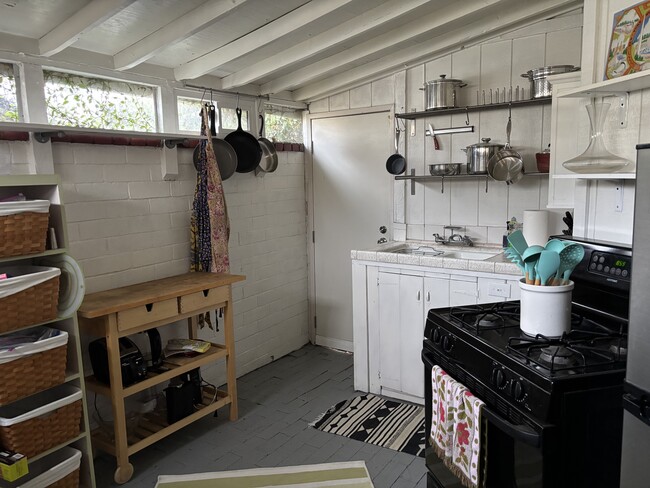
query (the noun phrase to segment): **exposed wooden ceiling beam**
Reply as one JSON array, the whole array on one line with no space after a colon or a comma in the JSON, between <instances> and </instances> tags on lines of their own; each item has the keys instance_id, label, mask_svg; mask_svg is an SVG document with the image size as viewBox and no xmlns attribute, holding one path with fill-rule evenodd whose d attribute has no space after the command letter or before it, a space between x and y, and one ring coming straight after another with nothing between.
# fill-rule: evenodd
<instances>
[{"instance_id":1,"label":"exposed wooden ceiling beam","mask_svg":"<svg viewBox=\"0 0 650 488\"><path fill-rule=\"evenodd\" d=\"M319 18L332 12L345 5L353 2L355 0L329 0L325 2L323 1L310 2L265 25L254 31L228 44L177 67L174 71L177 80L192 79L210 72L230 61L251 52L260 47L284 36L296 29L303 27Z\"/></svg>"},{"instance_id":2,"label":"exposed wooden ceiling beam","mask_svg":"<svg viewBox=\"0 0 650 488\"><path fill-rule=\"evenodd\" d=\"M68 47L78 40L83 34L112 16L127 5L135 0L93 0L78 11L39 39L39 51L42 56L50 56L59 52Z\"/></svg>"},{"instance_id":3,"label":"exposed wooden ceiling beam","mask_svg":"<svg viewBox=\"0 0 650 488\"><path fill-rule=\"evenodd\" d=\"M383 73L387 74L408 64L420 62L427 58L447 53L463 45L474 44L488 39L513 29L522 27L526 23L540 21L551 15L558 15L569 11L582 4L582 1L572 0L539 0L531 4L525 4L519 9L513 8L484 16L480 20L452 32L413 46L408 47L376 60L296 90L293 93L294 100L303 101L316 99L327 93L333 93L337 90L353 86L362 80L378 76Z\"/></svg>"},{"instance_id":4,"label":"exposed wooden ceiling beam","mask_svg":"<svg viewBox=\"0 0 650 488\"><path fill-rule=\"evenodd\" d=\"M129 69L149 59L168 46L187 38L207 27L226 14L247 1L248 0L209 0L188 12L182 16L173 20L154 32L114 55L114 63L115 69L122 70Z\"/></svg>"},{"instance_id":5,"label":"exposed wooden ceiling beam","mask_svg":"<svg viewBox=\"0 0 650 488\"><path fill-rule=\"evenodd\" d=\"M424 16L403 26L394 29L348 49L296 70L287 75L275 79L261 86L262 94L269 94L291 89L305 84L342 66L390 48L396 44L407 42L411 39L430 33L435 36L435 30L443 28L449 23L464 17L474 15L504 0L480 0L482 1L463 2L459 5L455 3L438 11Z\"/></svg>"},{"instance_id":6,"label":"exposed wooden ceiling beam","mask_svg":"<svg viewBox=\"0 0 650 488\"><path fill-rule=\"evenodd\" d=\"M429 2L429 0L392 0L343 23L329 30L262 60L222 79L223 88L229 89L249 84L279 70L324 51L353 37L378 27L411 11Z\"/></svg>"}]
</instances>

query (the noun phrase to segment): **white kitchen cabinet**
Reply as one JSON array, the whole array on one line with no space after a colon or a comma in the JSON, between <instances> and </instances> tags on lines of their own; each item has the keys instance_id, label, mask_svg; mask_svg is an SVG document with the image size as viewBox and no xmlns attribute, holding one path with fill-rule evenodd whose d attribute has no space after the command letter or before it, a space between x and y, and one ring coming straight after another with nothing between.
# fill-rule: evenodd
<instances>
[{"instance_id":1,"label":"white kitchen cabinet","mask_svg":"<svg viewBox=\"0 0 650 488\"><path fill-rule=\"evenodd\" d=\"M458 306L476 304L478 297L478 292L477 277L456 277L452 276L449 282L449 306Z\"/></svg>"}]
</instances>

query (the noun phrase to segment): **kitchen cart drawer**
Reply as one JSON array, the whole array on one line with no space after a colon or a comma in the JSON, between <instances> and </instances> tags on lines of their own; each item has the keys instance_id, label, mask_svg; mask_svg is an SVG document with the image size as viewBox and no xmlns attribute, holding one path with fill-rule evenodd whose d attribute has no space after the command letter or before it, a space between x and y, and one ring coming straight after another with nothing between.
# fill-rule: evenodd
<instances>
[{"instance_id":1,"label":"kitchen cart drawer","mask_svg":"<svg viewBox=\"0 0 650 488\"><path fill-rule=\"evenodd\" d=\"M147 304L117 312L117 318L118 330L123 331L128 330L146 324L174 316L178 314L178 306L176 297L169 299Z\"/></svg>"},{"instance_id":2,"label":"kitchen cart drawer","mask_svg":"<svg viewBox=\"0 0 650 488\"><path fill-rule=\"evenodd\" d=\"M216 288L208 289L179 297L179 305L180 313L186 313L223 303L230 299L230 289L227 287Z\"/></svg>"}]
</instances>

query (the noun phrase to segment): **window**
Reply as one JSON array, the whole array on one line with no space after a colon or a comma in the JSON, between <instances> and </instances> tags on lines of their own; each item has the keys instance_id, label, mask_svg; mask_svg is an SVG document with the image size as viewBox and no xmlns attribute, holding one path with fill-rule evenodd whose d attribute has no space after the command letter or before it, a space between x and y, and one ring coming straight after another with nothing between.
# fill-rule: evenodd
<instances>
[{"instance_id":1,"label":"window","mask_svg":"<svg viewBox=\"0 0 650 488\"><path fill-rule=\"evenodd\" d=\"M236 109L230 108L222 108L221 110L222 124L223 128L229 130L236 130L238 127L238 121L236 113ZM246 131L251 129L250 128L248 117L249 111L242 109L242 113L241 120L242 129Z\"/></svg>"},{"instance_id":2,"label":"window","mask_svg":"<svg viewBox=\"0 0 650 488\"><path fill-rule=\"evenodd\" d=\"M300 111L288 110L284 110L274 107L267 106L265 112L265 137L276 142L282 142L303 143L302 115Z\"/></svg>"},{"instance_id":3,"label":"window","mask_svg":"<svg viewBox=\"0 0 650 488\"><path fill-rule=\"evenodd\" d=\"M187 132L200 133L201 127L201 115L202 104L201 100L192 98L178 97L177 99L178 125L180 131ZM219 127L219 121L215 120L217 126L216 130L218 133Z\"/></svg>"},{"instance_id":4,"label":"window","mask_svg":"<svg viewBox=\"0 0 650 488\"><path fill-rule=\"evenodd\" d=\"M7 122L18 122L19 120L15 80L14 75L13 65L4 63L0 63L0 121Z\"/></svg>"},{"instance_id":5,"label":"window","mask_svg":"<svg viewBox=\"0 0 650 488\"><path fill-rule=\"evenodd\" d=\"M44 71L46 104L49 124L78 127L151 132L156 131L156 125L154 87L99 78L93 78L61 72Z\"/></svg>"}]
</instances>

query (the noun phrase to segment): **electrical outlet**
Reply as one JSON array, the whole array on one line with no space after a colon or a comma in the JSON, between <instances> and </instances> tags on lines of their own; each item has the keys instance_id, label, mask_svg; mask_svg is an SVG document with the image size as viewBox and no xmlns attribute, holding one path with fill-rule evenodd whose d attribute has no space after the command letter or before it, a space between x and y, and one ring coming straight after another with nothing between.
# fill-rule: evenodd
<instances>
[{"instance_id":1,"label":"electrical outlet","mask_svg":"<svg viewBox=\"0 0 650 488\"><path fill-rule=\"evenodd\" d=\"M488 295L501 297L508 298L510 297L510 289L511 285L506 283L489 283Z\"/></svg>"}]
</instances>

